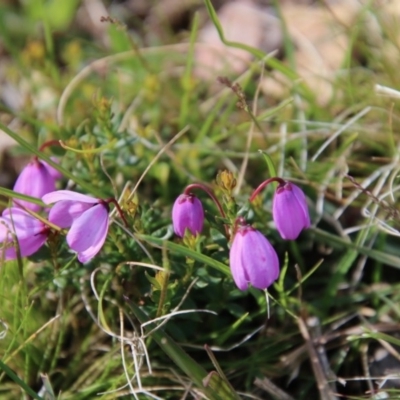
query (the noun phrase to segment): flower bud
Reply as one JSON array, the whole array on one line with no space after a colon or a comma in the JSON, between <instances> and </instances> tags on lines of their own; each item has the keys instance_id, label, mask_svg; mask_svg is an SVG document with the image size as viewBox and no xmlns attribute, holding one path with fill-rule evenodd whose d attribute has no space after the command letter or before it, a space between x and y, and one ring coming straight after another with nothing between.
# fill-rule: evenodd
<instances>
[{"instance_id":1,"label":"flower bud","mask_svg":"<svg viewBox=\"0 0 400 400\"><path fill-rule=\"evenodd\" d=\"M260 289L266 289L279 277L279 259L274 249L267 239L258 231L248 225L244 226L239 226L234 238L230 251L230 266L234 281L240 290L247 290L249 282L254 287Z\"/></svg>"},{"instance_id":2,"label":"flower bud","mask_svg":"<svg viewBox=\"0 0 400 400\"><path fill-rule=\"evenodd\" d=\"M229 193L231 193L236 186L236 180L234 177L233 173L227 170L223 170L218 173L216 178L216 182L219 187L225 191Z\"/></svg>"},{"instance_id":3,"label":"flower bud","mask_svg":"<svg viewBox=\"0 0 400 400\"><path fill-rule=\"evenodd\" d=\"M299 235L303 229L307 229L311 225L306 198L302 190L297 186L289 182L285 182L278 186L275 192L273 200L273 218L278 231L283 239L295 240Z\"/></svg>"},{"instance_id":4,"label":"flower bud","mask_svg":"<svg viewBox=\"0 0 400 400\"><path fill-rule=\"evenodd\" d=\"M193 235L200 234L203 228L204 220L204 212L202 204L199 199L195 196L191 194L181 194L174 203L172 211L172 219L173 223L174 231L178 236L183 237L187 228Z\"/></svg>"}]
</instances>

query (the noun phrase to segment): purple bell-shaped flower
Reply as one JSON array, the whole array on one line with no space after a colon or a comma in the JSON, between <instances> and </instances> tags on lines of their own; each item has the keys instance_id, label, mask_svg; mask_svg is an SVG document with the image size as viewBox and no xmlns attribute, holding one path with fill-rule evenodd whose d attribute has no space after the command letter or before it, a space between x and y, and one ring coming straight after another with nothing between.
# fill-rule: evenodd
<instances>
[{"instance_id":1,"label":"purple bell-shaped flower","mask_svg":"<svg viewBox=\"0 0 400 400\"><path fill-rule=\"evenodd\" d=\"M310 218L306 198L302 190L297 186L290 182L285 181L279 185L274 194L272 211L275 224L282 238L285 239L294 240L298 237L302 230L310 227Z\"/></svg>"},{"instance_id":2,"label":"purple bell-shaped flower","mask_svg":"<svg viewBox=\"0 0 400 400\"><path fill-rule=\"evenodd\" d=\"M55 190L55 179L49 170L49 166L36 158L34 158L22 171L17 179L13 189L16 192L33 197L40 198L44 195ZM36 212L41 209L40 205L35 204L30 202L19 199L15 201L15 205L21 205L31 210Z\"/></svg>"},{"instance_id":3,"label":"purple bell-shaped flower","mask_svg":"<svg viewBox=\"0 0 400 400\"><path fill-rule=\"evenodd\" d=\"M235 234L230 251L230 266L233 278L237 286L241 290L247 290L249 282L254 287L260 289L266 289L279 277L279 259L274 249L267 239L258 231L249 225L239 225Z\"/></svg>"},{"instance_id":4,"label":"purple bell-shaped flower","mask_svg":"<svg viewBox=\"0 0 400 400\"><path fill-rule=\"evenodd\" d=\"M202 204L199 199L195 196L191 194L181 194L174 203L172 211L172 219L173 223L174 231L178 236L183 237L187 228L193 235L200 234L203 228L204 220L204 212Z\"/></svg>"},{"instance_id":5,"label":"purple bell-shaped flower","mask_svg":"<svg viewBox=\"0 0 400 400\"><path fill-rule=\"evenodd\" d=\"M49 221L54 224L62 228L70 228L66 238L68 244L71 249L77 252L79 261L85 263L91 260L101 249L105 241L108 231L109 223L109 219L108 215L109 209L108 205L105 201L82 194L66 190L59 190L45 195L41 198L45 204L56 203L49 212Z\"/></svg>"}]
</instances>

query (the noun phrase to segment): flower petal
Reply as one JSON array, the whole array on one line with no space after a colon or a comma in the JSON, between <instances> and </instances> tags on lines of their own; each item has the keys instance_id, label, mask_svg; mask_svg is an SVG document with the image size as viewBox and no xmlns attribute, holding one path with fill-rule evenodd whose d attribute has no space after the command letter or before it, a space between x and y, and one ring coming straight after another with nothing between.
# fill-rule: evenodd
<instances>
[{"instance_id":1,"label":"flower petal","mask_svg":"<svg viewBox=\"0 0 400 400\"><path fill-rule=\"evenodd\" d=\"M46 204L50 204L55 203L59 201L67 200L86 203L93 204L99 203L99 199L79 193L73 191L65 190L53 191L55 192L48 193L42 197L42 201Z\"/></svg>"},{"instance_id":2,"label":"flower petal","mask_svg":"<svg viewBox=\"0 0 400 400\"><path fill-rule=\"evenodd\" d=\"M12 207L7 209L3 212L1 220L3 221L3 224L6 224L9 230L14 233L20 240L28 236L33 236L38 234L42 232L45 227L43 223L22 209L16 207ZM4 229L1 229L0 236L0 241L2 241L2 234L4 233Z\"/></svg>"},{"instance_id":3,"label":"flower petal","mask_svg":"<svg viewBox=\"0 0 400 400\"><path fill-rule=\"evenodd\" d=\"M45 242L48 235L48 231L43 223L25 211L16 207L5 209L0 220L0 241L3 245L0 251L0 258L4 256L5 260L16 259L17 257L17 247L19 244L20 253L22 257L28 256L36 252Z\"/></svg>"},{"instance_id":4,"label":"flower petal","mask_svg":"<svg viewBox=\"0 0 400 400\"><path fill-rule=\"evenodd\" d=\"M12 236L9 225L3 218L0 218L0 243L5 242L3 241L9 240Z\"/></svg>"},{"instance_id":5,"label":"flower petal","mask_svg":"<svg viewBox=\"0 0 400 400\"><path fill-rule=\"evenodd\" d=\"M42 160L41 163L45 166L49 173L55 180L57 179L61 179L63 176L61 172L60 172L50 165L45 161ZM53 156L51 157L50 157L52 161L58 164L60 162L58 158Z\"/></svg>"},{"instance_id":6,"label":"flower petal","mask_svg":"<svg viewBox=\"0 0 400 400\"><path fill-rule=\"evenodd\" d=\"M278 257L274 249L267 239L257 230L247 230L243 238L242 253L241 251L242 262L250 283L255 287L259 289L266 289L279 277L279 262Z\"/></svg>"},{"instance_id":7,"label":"flower petal","mask_svg":"<svg viewBox=\"0 0 400 400\"><path fill-rule=\"evenodd\" d=\"M278 231L283 239L294 240L298 237L302 230L308 228L310 225L310 220L305 196L301 189L291 183L287 182L282 186L278 187L274 195L273 202L273 218Z\"/></svg>"},{"instance_id":8,"label":"flower petal","mask_svg":"<svg viewBox=\"0 0 400 400\"><path fill-rule=\"evenodd\" d=\"M21 240L19 240L19 245L22 258L23 257L29 256L33 254L37 251L39 250L39 248L43 246L46 241L47 237L47 233L41 233L34 236L29 237Z\"/></svg>"},{"instance_id":9,"label":"flower petal","mask_svg":"<svg viewBox=\"0 0 400 400\"><path fill-rule=\"evenodd\" d=\"M75 219L82 215L82 213L89 209L89 208L93 207L93 204L86 203L67 200L63 200L56 203L51 209L49 213L49 221L54 224L62 228L66 228L70 227Z\"/></svg>"},{"instance_id":10,"label":"flower petal","mask_svg":"<svg viewBox=\"0 0 400 400\"><path fill-rule=\"evenodd\" d=\"M243 240L243 232L237 231L233 240L233 242L231 247L229 256L231 272L236 285L239 289L243 291L248 288L248 279L246 279L246 276L243 263L242 262Z\"/></svg>"},{"instance_id":11,"label":"flower petal","mask_svg":"<svg viewBox=\"0 0 400 400\"><path fill-rule=\"evenodd\" d=\"M16 259L17 257L16 249L13 247L9 247L3 246L4 247L0 247L0 260L9 260ZM8 245L12 246L9 242L7 245L8 246Z\"/></svg>"},{"instance_id":12,"label":"flower petal","mask_svg":"<svg viewBox=\"0 0 400 400\"><path fill-rule=\"evenodd\" d=\"M42 233L37 235L28 237L24 239L18 241L20 252L21 257L29 256L33 254L42 247L45 242L47 238L47 233ZM0 259L10 260L18 258L17 249L17 243L12 240L3 243L3 248L0 248Z\"/></svg>"},{"instance_id":13,"label":"flower petal","mask_svg":"<svg viewBox=\"0 0 400 400\"><path fill-rule=\"evenodd\" d=\"M38 198L40 198L44 195L55 190L55 181L45 166L40 161L32 160L21 172L14 186L13 190L16 192ZM21 205L34 211L40 211L41 206L27 201L18 199L13 202L17 205Z\"/></svg>"},{"instance_id":14,"label":"flower petal","mask_svg":"<svg viewBox=\"0 0 400 400\"><path fill-rule=\"evenodd\" d=\"M108 224L109 220L108 215L108 208L103 204L98 204L83 213L81 216L74 220L70 230L67 235L67 242L71 249L77 252L79 261L83 263L87 262L99 252L105 241L108 231Z\"/></svg>"},{"instance_id":15,"label":"flower petal","mask_svg":"<svg viewBox=\"0 0 400 400\"><path fill-rule=\"evenodd\" d=\"M292 185L292 190L295 197L298 203L300 209L302 210L303 216L302 221L303 219L303 229L305 229L309 228L311 224L307 202L306 197L303 191L297 186L293 184Z\"/></svg>"},{"instance_id":16,"label":"flower petal","mask_svg":"<svg viewBox=\"0 0 400 400\"><path fill-rule=\"evenodd\" d=\"M11 237L8 241L2 243L0 247L0 260L4 260L2 259L9 260L15 259L18 257L16 249L16 245Z\"/></svg>"}]
</instances>

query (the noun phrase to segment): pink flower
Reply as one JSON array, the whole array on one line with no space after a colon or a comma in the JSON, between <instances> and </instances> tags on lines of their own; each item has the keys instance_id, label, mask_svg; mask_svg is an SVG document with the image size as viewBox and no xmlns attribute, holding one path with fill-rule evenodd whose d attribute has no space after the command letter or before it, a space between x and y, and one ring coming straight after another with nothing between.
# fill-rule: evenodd
<instances>
[{"instance_id":1,"label":"pink flower","mask_svg":"<svg viewBox=\"0 0 400 400\"><path fill-rule=\"evenodd\" d=\"M45 224L22 209L14 207L4 211L0 220L0 243L2 243L2 248L0 248L0 258L4 257L6 260L15 259L17 258L17 243L22 257L31 255L37 251L45 242L48 236L49 230Z\"/></svg>"},{"instance_id":2,"label":"pink flower","mask_svg":"<svg viewBox=\"0 0 400 400\"><path fill-rule=\"evenodd\" d=\"M61 173L53 167L43 160L41 162L46 168L50 174L55 180L60 179L63 177L62 173ZM58 164L59 163L59 159L57 157L51 156L53 157L50 157L52 161Z\"/></svg>"},{"instance_id":3,"label":"pink flower","mask_svg":"<svg viewBox=\"0 0 400 400\"><path fill-rule=\"evenodd\" d=\"M102 200L68 190L60 190L45 195L41 198L45 204L57 203L50 209L49 218L50 222L63 228L71 227L66 237L68 245L71 249L77 252L79 261L85 263L91 260L101 249L105 241L108 232L109 220L108 216L109 208L107 203Z\"/></svg>"},{"instance_id":4,"label":"pink flower","mask_svg":"<svg viewBox=\"0 0 400 400\"><path fill-rule=\"evenodd\" d=\"M200 234L203 228L204 220L204 212L201 201L195 196L190 194L181 194L174 203L172 211L172 218L174 230L178 236L183 237L187 228L193 235Z\"/></svg>"},{"instance_id":5,"label":"pink flower","mask_svg":"<svg viewBox=\"0 0 400 400\"><path fill-rule=\"evenodd\" d=\"M239 226L234 237L230 252L230 265L233 278L237 286L241 290L246 290L249 283L256 288L261 289L266 289L279 277L279 262L278 257L274 249L267 239L258 231L248 225L243 226Z\"/></svg>"},{"instance_id":6,"label":"pink flower","mask_svg":"<svg viewBox=\"0 0 400 400\"><path fill-rule=\"evenodd\" d=\"M13 189L16 192L38 198L40 198L45 194L55 190L55 179L49 171L48 167L44 163L36 158L34 158L22 171L17 179ZM36 212L41 209L40 205L35 204L30 202L19 199L15 201L15 205L21 205L31 210Z\"/></svg>"},{"instance_id":7,"label":"pink flower","mask_svg":"<svg viewBox=\"0 0 400 400\"><path fill-rule=\"evenodd\" d=\"M303 229L310 227L310 218L306 198L302 190L297 186L290 182L286 182L279 185L274 195L272 211L273 213L273 218L278 231L283 239L295 240L299 235Z\"/></svg>"}]
</instances>

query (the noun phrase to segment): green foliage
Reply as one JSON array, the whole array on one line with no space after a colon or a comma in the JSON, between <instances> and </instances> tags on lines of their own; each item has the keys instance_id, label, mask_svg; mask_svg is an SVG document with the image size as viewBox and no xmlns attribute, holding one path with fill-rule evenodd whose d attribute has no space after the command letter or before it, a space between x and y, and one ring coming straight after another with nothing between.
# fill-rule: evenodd
<instances>
[{"instance_id":1,"label":"green foliage","mask_svg":"<svg viewBox=\"0 0 400 400\"><path fill-rule=\"evenodd\" d=\"M319 397L324 383L329 391L364 399L369 388L363 380L355 390L344 388L340 381L369 374L359 366L383 343L398 358L399 288L397 282L400 268L398 200L398 143L400 139L397 104L377 97L372 85L377 82L398 88L398 68L390 58L379 58L363 41L359 26L352 33L344 68L332 84L334 90L329 104L318 104L318 95L299 78L295 63L268 57L261 50L227 41L211 0L204 4L224 44L249 51L256 59L239 79L240 87L219 85L213 95L209 90L214 82L203 82L194 74L196 42L201 18L196 13L185 36L187 43L146 47L143 31L134 34L124 23L110 19L102 35L108 47L92 42L75 23L80 1L34 1L0 3L0 34L5 53L4 78L19 87L28 87L25 107L16 110L0 103L0 129L17 142L19 153L42 158L64 175L59 188L69 187L92 196L117 199L128 222L127 228L113 209L109 234L101 252L87 265L80 264L65 243L65 231L54 232L45 247L29 258L0 263L0 398L13 400L27 397L47 399L184 398L183 393L215 399L238 399L242 393L269 399L273 390L257 388L254 383L262 378L299 400ZM234 286L229 267L229 250L234 218L244 216L268 237L281 259L281 276L267 293L251 288L243 293ZM272 189L249 204L248 199L254 187L263 180L279 174L300 184L306 191L314 225L293 244L282 240L271 222ZM175 238L170 216L173 202L188 184L197 181L211 186L221 201L226 217L221 217L213 202L201 196L206 212L206 228L200 237ZM279 71L291 82L290 96L276 100L256 94L264 62L268 72ZM12 198L28 199L5 188L0 188L4 208ZM51 139L60 140L60 146L39 150L40 145ZM378 9L364 9L373 13L384 31L388 31ZM354 49L365 53L364 66L357 65ZM248 162L241 185L237 173L247 156ZM286 47L292 59L295 48L286 34ZM247 151L246 142L254 127L254 136ZM395 399L400 393L394 389L386 391ZM56 154L62 163L54 163L49 157ZM384 40L394 45L389 31ZM256 102L257 112L247 105ZM235 107L243 99L245 107Z\"/></svg>"}]
</instances>

